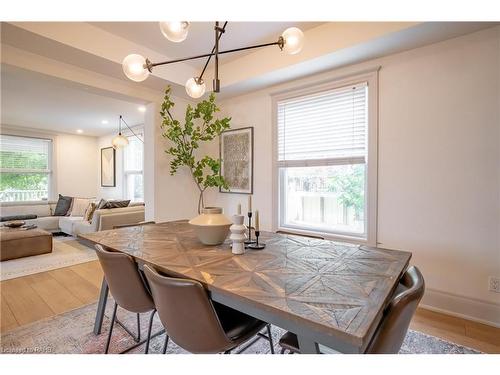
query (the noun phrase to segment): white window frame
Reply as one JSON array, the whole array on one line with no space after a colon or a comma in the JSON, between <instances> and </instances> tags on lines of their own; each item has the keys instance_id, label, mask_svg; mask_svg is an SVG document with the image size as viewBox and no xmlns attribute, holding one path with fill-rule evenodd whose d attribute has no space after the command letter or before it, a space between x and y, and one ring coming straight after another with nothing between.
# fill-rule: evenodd
<instances>
[{"instance_id":1,"label":"white window frame","mask_svg":"<svg viewBox=\"0 0 500 375\"><path fill-rule=\"evenodd\" d=\"M125 155L126 150L124 149L128 146L122 149L122 161L123 179L122 183L123 189L123 196L128 198L128 177L131 175L143 175L143 195L142 199L144 202L144 155L145 151L143 145L143 165L141 170L126 170L126 166ZM142 140L144 141L144 126L136 126L132 127L133 131L138 135L142 135ZM134 135L128 130L122 133L129 139L136 139Z\"/></svg>"},{"instance_id":2,"label":"white window frame","mask_svg":"<svg viewBox=\"0 0 500 375\"><path fill-rule=\"evenodd\" d=\"M351 75L332 79L327 82L316 83L308 86L276 93L272 97L272 108L273 166L273 230L308 235L318 235L327 239L338 240L376 246L377 242L377 212L378 158L378 72L380 67L367 70ZM282 226L283 219L280 199L284 196L280 189L280 175L279 171L283 163L278 161L278 115L277 111L278 103L282 101L357 84L364 82L368 85L368 110L367 151L365 167L365 198L365 232L362 236L330 232L325 232L288 226ZM339 164L337 160L335 164L329 159L323 160L293 161L286 161L286 167L299 166L322 166ZM347 162L352 158L347 158L343 161Z\"/></svg>"},{"instance_id":3,"label":"white window frame","mask_svg":"<svg viewBox=\"0 0 500 375\"><path fill-rule=\"evenodd\" d=\"M2 135L21 138L35 139L39 139L50 142L50 146L48 148L48 169L43 170L35 169L9 168L0 168L0 173L15 173L20 174L39 173L47 175L47 201L52 201L54 197L54 185L53 181L54 177L54 168L53 161L54 147L55 140L51 137L44 137L16 134L6 133ZM35 201L12 201L0 202L0 203L4 204L33 203L39 202L43 202L46 200L37 200Z\"/></svg>"}]
</instances>

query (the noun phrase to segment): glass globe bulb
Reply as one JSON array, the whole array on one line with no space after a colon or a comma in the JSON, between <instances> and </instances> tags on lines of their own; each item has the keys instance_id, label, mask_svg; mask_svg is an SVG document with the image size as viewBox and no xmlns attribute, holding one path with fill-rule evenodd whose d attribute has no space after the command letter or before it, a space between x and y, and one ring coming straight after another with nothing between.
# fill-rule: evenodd
<instances>
[{"instance_id":1,"label":"glass globe bulb","mask_svg":"<svg viewBox=\"0 0 500 375\"><path fill-rule=\"evenodd\" d=\"M181 42L185 40L188 34L189 22L185 21L179 22L160 22L160 29L163 35L169 40L176 43Z\"/></svg>"},{"instance_id":2,"label":"glass globe bulb","mask_svg":"<svg viewBox=\"0 0 500 375\"><path fill-rule=\"evenodd\" d=\"M123 70L126 76L133 81L139 82L143 81L148 77L150 73L146 66L146 61L144 57L140 55L136 54L130 54L123 59L122 66Z\"/></svg>"},{"instance_id":3,"label":"glass globe bulb","mask_svg":"<svg viewBox=\"0 0 500 375\"><path fill-rule=\"evenodd\" d=\"M197 99L195 98L199 98L204 95L206 88L206 86L203 80L194 77L192 78L191 78L187 81L185 86L187 94L191 97Z\"/></svg>"},{"instance_id":4,"label":"glass globe bulb","mask_svg":"<svg viewBox=\"0 0 500 375\"><path fill-rule=\"evenodd\" d=\"M113 138L112 143L113 148L116 149L122 148L128 145L129 143L129 142L128 138L119 133L120 134Z\"/></svg>"},{"instance_id":5,"label":"glass globe bulb","mask_svg":"<svg viewBox=\"0 0 500 375\"><path fill-rule=\"evenodd\" d=\"M303 47L304 43L304 35L300 28L292 27L285 30L282 35L284 42L283 50L287 53L291 55L299 53Z\"/></svg>"}]
</instances>

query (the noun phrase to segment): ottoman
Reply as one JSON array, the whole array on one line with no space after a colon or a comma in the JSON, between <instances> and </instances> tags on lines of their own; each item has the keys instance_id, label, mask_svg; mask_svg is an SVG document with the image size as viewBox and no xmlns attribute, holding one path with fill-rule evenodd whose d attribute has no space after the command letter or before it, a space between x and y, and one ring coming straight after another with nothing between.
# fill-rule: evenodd
<instances>
[{"instance_id":1,"label":"ottoman","mask_svg":"<svg viewBox=\"0 0 500 375\"><path fill-rule=\"evenodd\" d=\"M14 259L30 256L43 254L52 252L52 234L46 231L37 228L28 230L14 229L4 227L0 229L0 261L4 261Z\"/></svg>"}]
</instances>

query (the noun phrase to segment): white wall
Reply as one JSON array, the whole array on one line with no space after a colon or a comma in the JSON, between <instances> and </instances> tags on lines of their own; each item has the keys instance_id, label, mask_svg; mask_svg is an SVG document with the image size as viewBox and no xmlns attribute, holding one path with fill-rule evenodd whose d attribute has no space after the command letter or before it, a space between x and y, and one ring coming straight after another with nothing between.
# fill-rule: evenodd
<instances>
[{"instance_id":1,"label":"white wall","mask_svg":"<svg viewBox=\"0 0 500 375\"><path fill-rule=\"evenodd\" d=\"M261 225L266 229L272 229L272 122L271 93L333 79L379 65L379 137L378 240L380 247L408 250L413 253L412 263L421 268L428 288L423 302L438 309L442 309L500 325L500 294L488 291L488 275L500 276L500 68L500 28L497 27L443 42L315 76L220 102L223 113L233 117L232 128L255 126L254 206L261 211ZM226 213L232 213L239 201L246 207L246 196L234 194L218 194L217 202L225 208Z\"/></svg>"},{"instance_id":2,"label":"white wall","mask_svg":"<svg viewBox=\"0 0 500 375\"><path fill-rule=\"evenodd\" d=\"M97 138L79 135L61 134L57 134L55 141L55 162L57 186L56 193L69 196L80 197L97 197L97 180L98 172L96 166L98 162L95 150L97 147Z\"/></svg>"}]
</instances>

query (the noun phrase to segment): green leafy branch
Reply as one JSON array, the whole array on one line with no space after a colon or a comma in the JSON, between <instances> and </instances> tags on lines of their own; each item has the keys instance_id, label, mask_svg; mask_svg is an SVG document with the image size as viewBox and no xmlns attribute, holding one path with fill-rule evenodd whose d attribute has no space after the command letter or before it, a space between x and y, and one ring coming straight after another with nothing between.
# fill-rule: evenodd
<instances>
[{"instance_id":1,"label":"green leafy branch","mask_svg":"<svg viewBox=\"0 0 500 375\"><path fill-rule=\"evenodd\" d=\"M170 110L176 105L171 99L171 90L169 86L166 90L160 113L163 119L161 126L163 131L162 136L174 144L164 151L173 157L170 163L170 174L174 175L183 166L188 167L195 183L200 192L198 210L204 206L203 193L208 187L221 187L229 190L226 180L220 175L221 160L206 156L200 159L196 158L195 151L199 148L201 143L211 141L217 137L224 131L230 128L230 118L215 119L214 114L220 110L215 103L215 94L211 94L208 99L197 103L195 107L187 105L183 124L172 117Z\"/></svg>"}]
</instances>

